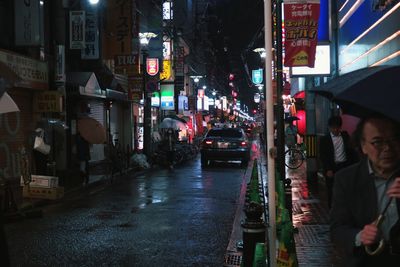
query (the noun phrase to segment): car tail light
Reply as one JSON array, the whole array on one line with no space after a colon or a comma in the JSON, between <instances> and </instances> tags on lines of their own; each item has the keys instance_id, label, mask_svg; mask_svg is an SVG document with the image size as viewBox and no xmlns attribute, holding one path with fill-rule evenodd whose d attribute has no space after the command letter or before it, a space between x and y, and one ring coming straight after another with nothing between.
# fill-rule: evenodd
<instances>
[{"instance_id":1,"label":"car tail light","mask_svg":"<svg viewBox=\"0 0 400 267\"><path fill-rule=\"evenodd\" d=\"M213 142L212 140L204 140L203 143L204 148L205 147L212 146Z\"/></svg>"},{"instance_id":2,"label":"car tail light","mask_svg":"<svg viewBox=\"0 0 400 267\"><path fill-rule=\"evenodd\" d=\"M247 146L247 142L243 141L239 144L244 147L245 146Z\"/></svg>"}]
</instances>

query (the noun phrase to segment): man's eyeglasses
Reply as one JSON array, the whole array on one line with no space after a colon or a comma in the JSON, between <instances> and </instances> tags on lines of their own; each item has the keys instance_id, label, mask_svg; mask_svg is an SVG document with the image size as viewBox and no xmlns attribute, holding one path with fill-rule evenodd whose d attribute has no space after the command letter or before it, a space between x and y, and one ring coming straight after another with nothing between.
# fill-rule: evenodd
<instances>
[{"instance_id":1,"label":"man's eyeglasses","mask_svg":"<svg viewBox=\"0 0 400 267\"><path fill-rule=\"evenodd\" d=\"M375 149L382 149L386 147L387 146L389 147L396 146L400 145L400 136L398 136L386 140L382 139L379 139L369 142Z\"/></svg>"}]
</instances>

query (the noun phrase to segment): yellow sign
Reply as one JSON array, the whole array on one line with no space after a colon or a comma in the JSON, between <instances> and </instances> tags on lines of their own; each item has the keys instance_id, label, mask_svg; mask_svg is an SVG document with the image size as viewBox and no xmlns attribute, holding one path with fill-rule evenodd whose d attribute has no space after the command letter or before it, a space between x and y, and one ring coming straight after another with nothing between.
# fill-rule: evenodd
<instances>
[{"instance_id":1,"label":"yellow sign","mask_svg":"<svg viewBox=\"0 0 400 267\"><path fill-rule=\"evenodd\" d=\"M163 60L163 70L160 74L160 79L163 80L169 80L171 77L171 60Z\"/></svg>"},{"instance_id":2,"label":"yellow sign","mask_svg":"<svg viewBox=\"0 0 400 267\"><path fill-rule=\"evenodd\" d=\"M60 93L56 91L44 91L46 92L42 92L35 94L34 100L34 104L33 106L34 112L62 112L62 98Z\"/></svg>"}]
</instances>

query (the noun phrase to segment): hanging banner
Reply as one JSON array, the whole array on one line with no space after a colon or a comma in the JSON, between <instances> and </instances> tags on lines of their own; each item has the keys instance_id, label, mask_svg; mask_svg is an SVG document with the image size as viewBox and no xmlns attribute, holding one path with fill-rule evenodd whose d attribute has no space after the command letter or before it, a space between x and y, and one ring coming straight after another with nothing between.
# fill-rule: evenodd
<instances>
[{"instance_id":1,"label":"hanging banner","mask_svg":"<svg viewBox=\"0 0 400 267\"><path fill-rule=\"evenodd\" d=\"M85 11L71 11L69 12L70 18L69 24L70 28L70 49L80 49L85 48Z\"/></svg>"},{"instance_id":2,"label":"hanging banner","mask_svg":"<svg viewBox=\"0 0 400 267\"><path fill-rule=\"evenodd\" d=\"M99 36L98 19L97 12L95 11L86 11L85 32L85 48L81 49L81 58L84 59L99 59Z\"/></svg>"},{"instance_id":3,"label":"hanging banner","mask_svg":"<svg viewBox=\"0 0 400 267\"><path fill-rule=\"evenodd\" d=\"M319 14L320 0L314 0L301 1L297 0L285 0L284 5L285 31L285 40L284 45L285 53L284 66L288 67L303 66L314 67L317 39Z\"/></svg>"},{"instance_id":4,"label":"hanging banner","mask_svg":"<svg viewBox=\"0 0 400 267\"><path fill-rule=\"evenodd\" d=\"M139 60L138 49L134 49L133 42L132 40L137 40L138 34L138 26L137 22L138 18L136 12L136 1L107 1L106 25L105 25L102 50L102 55L103 59L110 59L114 60L115 73L126 75L134 75L138 74L139 66Z\"/></svg>"},{"instance_id":5,"label":"hanging banner","mask_svg":"<svg viewBox=\"0 0 400 267\"><path fill-rule=\"evenodd\" d=\"M41 33L43 30L43 11L38 0L25 1L21 0L14 1L15 13L15 32L15 44L18 46L37 46L41 45L43 41L41 37Z\"/></svg>"}]
</instances>

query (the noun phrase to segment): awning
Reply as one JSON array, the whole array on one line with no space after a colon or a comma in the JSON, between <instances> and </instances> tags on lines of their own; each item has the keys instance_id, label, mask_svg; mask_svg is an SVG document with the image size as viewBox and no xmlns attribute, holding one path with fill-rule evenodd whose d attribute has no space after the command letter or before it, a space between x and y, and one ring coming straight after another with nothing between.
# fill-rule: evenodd
<instances>
[{"instance_id":1,"label":"awning","mask_svg":"<svg viewBox=\"0 0 400 267\"><path fill-rule=\"evenodd\" d=\"M2 96L0 96L0 114L8 113L11 112L15 112L19 111L19 108L11 97L7 92L4 92Z\"/></svg>"},{"instance_id":2,"label":"awning","mask_svg":"<svg viewBox=\"0 0 400 267\"><path fill-rule=\"evenodd\" d=\"M128 101L128 97L127 93L122 92L114 90L108 89L106 89L106 95L107 99L119 100L124 101Z\"/></svg>"},{"instance_id":3,"label":"awning","mask_svg":"<svg viewBox=\"0 0 400 267\"><path fill-rule=\"evenodd\" d=\"M106 91L101 88L94 72L70 72L66 74L66 80L67 84L74 86L79 89L79 94L87 96L105 98L106 96Z\"/></svg>"}]
</instances>

